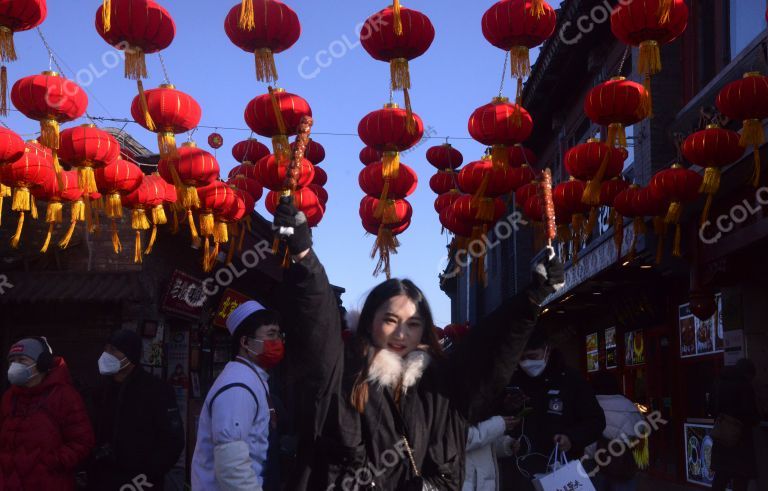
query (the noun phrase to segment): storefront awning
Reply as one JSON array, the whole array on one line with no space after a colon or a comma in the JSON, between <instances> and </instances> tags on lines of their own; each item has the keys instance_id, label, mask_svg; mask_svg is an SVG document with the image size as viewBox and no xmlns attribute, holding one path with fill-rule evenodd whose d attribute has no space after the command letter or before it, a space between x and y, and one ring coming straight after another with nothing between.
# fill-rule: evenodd
<instances>
[{"instance_id":1,"label":"storefront awning","mask_svg":"<svg viewBox=\"0 0 768 491\"><path fill-rule=\"evenodd\" d=\"M142 301L150 298L150 289L141 281L141 273L97 273L51 272L32 273L24 272L11 272L0 275L0 305L42 303L97 303L131 301Z\"/></svg>"}]
</instances>

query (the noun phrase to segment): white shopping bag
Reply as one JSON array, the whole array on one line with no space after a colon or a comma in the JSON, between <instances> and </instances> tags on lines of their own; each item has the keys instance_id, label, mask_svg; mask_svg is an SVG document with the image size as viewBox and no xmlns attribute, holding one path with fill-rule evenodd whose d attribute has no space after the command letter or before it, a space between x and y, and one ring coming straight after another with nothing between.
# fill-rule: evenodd
<instances>
[{"instance_id":1,"label":"white shopping bag","mask_svg":"<svg viewBox=\"0 0 768 491\"><path fill-rule=\"evenodd\" d=\"M579 460L568 461L565 452L560 452L557 446L552 455L548 464L550 471L548 474L538 475L533 479L534 488L538 491L596 491L588 475Z\"/></svg>"}]
</instances>

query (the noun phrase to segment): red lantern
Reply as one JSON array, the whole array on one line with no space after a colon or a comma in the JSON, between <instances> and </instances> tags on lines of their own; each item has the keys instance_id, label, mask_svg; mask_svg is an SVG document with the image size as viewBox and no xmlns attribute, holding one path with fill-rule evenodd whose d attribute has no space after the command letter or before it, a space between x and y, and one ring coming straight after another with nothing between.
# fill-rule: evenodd
<instances>
[{"instance_id":1,"label":"red lantern","mask_svg":"<svg viewBox=\"0 0 768 491\"><path fill-rule=\"evenodd\" d=\"M402 233L410 227L412 221L407 220L400 224L396 225L385 225L378 222L369 222L365 220L362 220L362 224L367 233L374 235L381 233L383 228L388 231L384 234L392 234L392 236L396 236Z\"/></svg>"},{"instance_id":2,"label":"red lantern","mask_svg":"<svg viewBox=\"0 0 768 491\"><path fill-rule=\"evenodd\" d=\"M418 177L415 171L405 164L401 164L401 171L396 179L384 179L382 172L383 165L380 161L369 165L362 170L359 175L359 184L361 188L367 195L375 197L381 196L381 200L392 199L402 199L411 195L416 189L418 182Z\"/></svg>"},{"instance_id":3,"label":"red lantern","mask_svg":"<svg viewBox=\"0 0 768 491\"><path fill-rule=\"evenodd\" d=\"M634 202L633 207L637 217L635 221L636 225L636 234L640 231L645 232L645 225L641 217L647 216L652 217L655 234L658 238L657 245L656 264L660 264L663 258L664 243L667 233L667 225L664 220L669 206L669 202L664 196L660 190L652 185L650 185L644 188L640 188L634 195Z\"/></svg>"},{"instance_id":4,"label":"red lantern","mask_svg":"<svg viewBox=\"0 0 768 491\"><path fill-rule=\"evenodd\" d=\"M533 222L540 223L544 221L544 201L542 197L536 194L533 194L527 198L523 205L523 212L526 217Z\"/></svg>"},{"instance_id":5,"label":"red lantern","mask_svg":"<svg viewBox=\"0 0 768 491\"><path fill-rule=\"evenodd\" d=\"M723 129L716 125L709 125L706 129L694 133L685 140L682 146L682 153L688 161L705 169L701 192L707 194L707 200L701 218L703 224L707 219L713 198L720 186L721 168L736 162L744 154L744 148L740 143L740 135L733 131Z\"/></svg>"},{"instance_id":6,"label":"red lantern","mask_svg":"<svg viewBox=\"0 0 768 491\"><path fill-rule=\"evenodd\" d=\"M323 186L327 184L328 177L326 172L322 168L314 167L315 174L313 179L311 183Z\"/></svg>"},{"instance_id":7,"label":"red lantern","mask_svg":"<svg viewBox=\"0 0 768 491\"><path fill-rule=\"evenodd\" d=\"M131 217L131 226L135 233L134 256L134 261L137 265L143 262L143 255L151 253L156 235L156 230L151 234L149 243L146 250L142 249L141 231L150 230L150 224L147 214L147 210L151 210L163 203L165 195L165 187L162 185L158 185L157 181L150 179L148 175L136 190L129 194L125 195L122 199L123 204L132 210Z\"/></svg>"},{"instance_id":8,"label":"red lantern","mask_svg":"<svg viewBox=\"0 0 768 491\"><path fill-rule=\"evenodd\" d=\"M716 99L716 106L721 113L731 119L742 121L743 125L740 142L743 147L753 146L754 164L753 184L756 188L760 182L760 172L761 168L759 148L765 141L765 135L762 125L762 119L768 117L768 78L757 72L749 72L741 79L730 83L723 88Z\"/></svg>"},{"instance_id":9,"label":"red lantern","mask_svg":"<svg viewBox=\"0 0 768 491\"><path fill-rule=\"evenodd\" d=\"M50 179L54 169L51 161L43 155L28 150L17 160L0 167L3 171L3 183L13 188L12 211L20 213L16 231L11 240L12 247L17 248L20 240L26 212L31 212L32 218L37 218L37 211L31 193L32 188L42 186Z\"/></svg>"},{"instance_id":10,"label":"red lantern","mask_svg":"<svg viewBox=\"0 0 768 491\"><path fill-rule=\"evenodd\" d=\"M616 197L623 191L629 187L629 183L620 177L617 177L604 182L601 187L600 200L600 205L608 207L612 207Z\"/></svg>"},{"instance_id":11,"label":"red lantern","mask_svg":"<svg viewBox=\"0 0 768 491\"><path fill-rule=\"evenodd\" d=\"M308 187L316 194L321 204L325 208L328 201L329 197L328 193L323 187L316 184L310 184Z\"/></svg>"},{"instance_id":12,"label":"red lantern","mask_svg":"<svg viewBox=\"0 0 768 491\"><path fill-rule=\"evenodd\" d=\"M409 118L405 110L401 109L395 104L386 104L383 109L371 112L362 119L358 126L358 133L362 141L368 146L383 153L382 157L384 178L396 178L399 166L399 153L416 145L423 138L423 124L419 115L413 114L416 126L416 131L412 132L407 129Z\"/></svg>"},{"instance_id":13,"label":"red lantern","mask_svg":"<svg viewBox=\"0 0 768 491\"><path fill-rule=\"evenodd\" d=\"M208 185L198 189L201 204L199 217L200 223L200 235L204 237L203 254L203 271L211 272L219 251L219 244L229 242L227 221L235 221L243 216L246 205L238 198L233 189L220 181L215 181ZM210 247L210 238L213 238L214 246ZM225 217L222 221L217 217Z\"/></svg>"},{"instance_id":14,"label":"red lantern","mask_svg":"<svg viewBox=\"0 0 768 491\"><path fill-rule=\"evenodd\" d=\"M532 180L518 188L515 193L515 203L519 209L525 209L526 204L530 198L539 194L539 189L540 187L538 181Z\"/></svg>"},{"instance_id":15,"label":"red lantern","mask_svg":"<svg viewBox=\"0 0 768 491\"><path fill-rule=\"evenodd\" d=\"M594 206L599 205L601 185L604 179L611 179L619 176L622 172L628 154L627 150L614 148L593 138L568 150L565 155L564 159L567 172L578 180L588 181L583 198L584 203Z\"/></svg>"},{"instance_id":16,"label":"red lantern","mask_svg":"<svg viewBox=\"0 0 768 491\"><path fill-rule=\"evenodd\" d=\"M628 2L613 10L611 14L611 30L618 39L625 44L633 46L639 46L638 72L645 75L645 88L650 96L650 77L661 71L660 45L669 43L683 34L687 26L689 11L684 0L645 0L641 2Z\"/></svg>"},{"instance_id":17,"label":"red lantern","mask_svg":"<svg viewBox=\"0 0 768 491\"><path fill-rule=\"evenodd\" d=\"M652 179L650 185L656 188L665 199L670 202L669 208L664 223L677 225L673 250L673 255L677 257L681 256L681 229L679 222L682 212L682 207L685 202L691 202L697 199L703 180L702 176L693 171L684 168L678 164L674 164L671 168L658 172Z\"/></svg>"},{"instance_id":18,"label":"red lantern","mask_svg":"<svg viewBox=\"0 0 768 491\"><path fill-rule=\"evenodd\" d=\"M637 185L633 184L617 194L613 202L613 211L614 243L619 259L622 255L624 235L624 217L633 218L633 226L634 234L629 253L630 257L634 257L635 250L638 237L645 233L645 224L642 212L637 209L637 199L640 189Z\"/></svg>"},{"instance_id":19,"label":"red lantern","mask_svg":"<svg viewBox=\"0 0 768 491\"><path fill-rule=\"evenodd\" d=\"M0 71L0 115L7 116L8 112L7 99L7 71L4 63L15 61L17 57L13 37L14 32L26 31L36 27L42 23L47 16L47 8L45 0L0 0L0 64L2 64Z\"/></svg>"},{"instance_id":20,"label":"red lantern","mask_svg":"<svg viewBox=\"0 0 768 491\"><path fill-rule=\"evenodd\" d=\"M505 202L499 198L491 198L485 197L478 201L473 199L471 195L462 195L456 200L452 206L453 211L458 218L465 220L474 224L480 224L489 225L495 223L503 217L507 209Z\"/></svg>"},{"instance_id":21,"label":"red lantern","mask_svg":"<svg viewBox=\"0 0 768 491\"><path fill-rule=\"evenodd\" d=\"M536 180L536 174L530 166L526 164L520 167L514 167L510 169L511 178L513 182L512 189L516 191L522 187ZM523 202L518 201L521 205Z\"/></svg>"},{"instance_id":22,"label":"red lantern","mask_svg":"<svg viewBox=\"0 0 768 491\"><path fill-rule=\"evenodd\" d=\"M315 193L309 187L303 187L295 190L293 194L294 206L306 215L309 227L314 227L318 225L322 219L324 214L324 209ZM265 198L265 204L267 209L271 214L275 213L276 209L279 204L281 196L281 192L270 191Z\"/></svg>"},{"instance_id":23,"label":"red lantern","mask_svg":"<svg viewBox=\"0 0 768 491\"><path fill-rule=\"evenodd\" d=\"M193 130L199 124L202 113L200 105L189 95L178 90L172 84L162 84L159 88L147 90L146 95L147 107L143 109L139 95L135 97L131 105L131 114L135 121L146 129L158 133L158 143L161 159L175 158L179 155L176 146L175 135Z\"/></svg>"},{"instance_id":24,"label":"red lantern","mask_svg":"<svg viewBox=\"0 0 768 491\"><path fill-rule=\"evenodd\" d=\"M578 262L578 251L581 249L582 239L590 230L591 225L585 228L585 214L589 212L590 207L582 202L582 198L586 185L584 182L571 177L569 181L563 182L554 187L553 194L553 201L556 209L560 214L571 217L574 262Z\"/></svg>"},{"instance_id":25,"label":"red lantern","mask_svg":"<svg viewBox=\"0 0 768 491\"><path fill-rule=\"evenodd\" d=\"M510 52L510 64L512 77L518 79L518 105L522 90L522 78L529 76L531 72L529 53L530 49L540 45L554 33L557 17L554 9L542 0L502 0L494 4L482 17L482 31L488 42L500 49Z\"/></svg>"},{"instance_id":26,"label":"red lantern","mask_svg":"<svg viewBox=\"0 0 768 491\"><path fill-rule=\"evenodd\" d=\"M490 160L491 159L487 157L482 160L470 163L463 168L458 175L458 180L459 188L462 192L480 197L498 197L513 191L514 181L515 177L512 172L512 169L507 167L500 168L496 168Z\"/></svg>"},{"instance_id":27,"label":"red lantern","mask_svg":"<svg viewBox=\"0 0 768 491\"><path fill-rule=\"evenodd\" d=\"M607 139L606 143L611 146L627 147L625 127L640 122L649 115L649 100L647 92L642 85L627 80L623 77L616 77L595 87L591 90L585 101L585 111L587 115L594 123L608 127Z\"/></svg>"},{"instance_id":28,"label":"red lantern","mask_svg":"<svg viewBox=\"0 0 768 491\"><path fill-rule=\"evenodd\" d=\"M509 161L509 146L525 141L530 135L533 129L533 121L529 113L519 105L510 103L506 97L495 97L492 102L475 110L469 119L468 130L473 139L485 145L493 147L493 161L496 166L507 166Z\"/></svg>"},{"instance_id":29,"label":"red lantern","mask_svg":"<svg viewBox=\"0 0 768 491\"><path fill-rule=\"evenodd\" d=\"M273 191L280 191L284 190L284 183L288 170L288 162L282 162L272 154L261 159L256 165L256 179L265 187ZM308 160L303 159L299 167L299 175L297 185L300 189L312 183L316 172L314 167Z\"/></svg>"},{"instance_id":30,"label":"red lantern","mask_svg":"<svg viewBox=\"0 0 768 491\"><path fill-rule=\"evenodd\" d=\"M403 199L397 200L387 200L386 204L375 198L366 195L361 201L360 214L364 227L371 233L376 233L376 241L371 252L371 258L375 258L378 253L379 258L374 273L374 277L382 272L389 278L391 274L390 263L390 255L396 254L399 244L395 236L409 227L412 214L412 208L409 202ZM377 211L384 207L392 211L377 218Z\"/></svg>"},{"instance_id":31,"label":"red lantern","mask_svg":"<svg viewBox=\"0 0 768 491\"><path fill-rule=\"evenodd\" d=\"M363 165L367 165L373 162L381 161L382 157L382 153L375 149L367 146L362 149L359 155L359 159Z\"/></svg>"},{"instance_id":32,"label":"red lantern","mask_svg":"<svg viewBox=\"0 0 768 491\"><path fill-rule=\"evenodd\" d=\"M442 209L440 213L440 223L445 229L457 236L467 238L472 235L473 227L472 223L459 219L457 215L453 210L453 205L456 199L452 204Z\"/></svg>"},{"instance_id":33,"label":"red lantern","mask_svg":"<svg viewBox=\"0 0 768 491\"><path fill-rule=\"evenodd\" d=\"M72 202L71 214L72 220L70 225L73 234L78 219L84 220L84 204L82 200L83 192L79 187L77 173L73 171L61 172L61 189L55 174L51 173L44 184L30 189L33 196L37 201L47 201L45 222L49 225L46 237L40 251L42 253L47 252L54 229L56 225L63 222L63 201Z\"/></svg>"},{"instance_id":34,"label":"red lantern","mask_svg":"<svg viewBox=\"0 0 768 491\"><path fill-rule=\"evenodd\" d=\"M269 148L255 139L251 138L235 144L232 149L232 155L236 161L242 164L249 163L254 164L271 153L270 152Z\"/></svg>"},{"instance_id":35,"label":"red lantern","mask_svg":"<svg viewBox=\"0 0 768 491\"><path fill-rule=\"evenodd\" d=\"M463 164L463 155L450 144L446 143L439 146L435 146L428 149L426 155L428 162L440 171L443 171L448 169L455 170Z\"/></svg>"},{"instance_id":36,"label":"red lantern","mask_svg":"<svg viewBox=\"0 0 768 491\"><path fill-rule=\"evenodd\" d=\"M28 118L39 121L41 130L40 143L51 149L55 152L59 147L59 123L75 120L84 114L88 105L88 98L85 92L75 83L58 75L57 73L48 71L41 74L22 78L15 83L11 91L11 99L14 106ZM60 172L57 161L54 157L54 166L57 172Z\"/></svg>"},{"instance_id":37,"label":"red lantern","mask_svg":"<svg viewBox=\"0 0 768 491\"><path fill-rule=\"evenodd\" d=\"M513 168L521 167L524 165L533 166L538 163L538 158L533 151L519 143L518 143L509 148L509 166Z\"/></svg>"},{"instance_id":38,"label":"red lantern","mask_svg":"<svg viewBox=\"0 0 768 491\"><path fill-rule=\"evenodd\" d=\"M297 95L286 92L282 89L270 89L270 93L258 96L249 102L245 111L245 120L250 129L258 134L272 139L273 149L274 154L280 156L281 160L287 160L291 159L288 136L296 135L302 116L312 116L312 111L307 101Z\"/></svg>"},{"instance_id":39,"label":"red lantern","mask_svg":"<svg viewBox=\"0 0 768 491\"><path fill-rule=\"evenodd\" d=\"M21 158L25 151L25 145L21 137L11 130L6 128L0 127L0 172L5 164L15 161ZM11 189L0 181L0 226L2 223L2 210L3 198L11 196Z\"/></svg>"},{"instance_id":40,"label":"red lantern","mask_svg":"<svg viewBox=\"0 0 768 491\"><path fill-rule=\"evenodd\" d=\"M435 200L434 205L435 211L439 214L447 207L451 206L462 194L457 190L452 190L438 196Z\"/></svg>"},{"instance_id":41,"label":"red lantern","mask_svg":"<svg viewBox=\"0 0 768 491\"><path fill-rule=\"evenodd\" d=\"M448 171L439 171L431 177L429 185L432 191L439 195L446 193L458 188L458 174L452 170Z\"/></svg>"},{"instance_id":42,"label":"red lantern","mask_svg":"<svg viewBox=\"0 0 768 491\"><path fill-rule=\"evenodd\" d=\"M236 176L241 175L250 179L258 180L258 172L255 165L249 162L235 167L228 173L228 178L232 178Z\"/></svg>"},{"instance_id":43,"label":"red lantern","mask_svg":"<svg viewBox=\"0 0 768 491\"><path fill-rule=\"evenodd\" d=\"M310 138L305 150L304 154L304 158L310 161L313 165L317 166L325 159L326 155L324 147L320 144ZM291 150L295 152L295 142L291 144Z\"/></svg>"},{"instance_id":44,"label":"red lantern","mask_svg":"<svg viewBox=\"0 0 768 491\"><path fill-rule=\"evenodd\" d=\"M413 214L413 209L409 202L404 199L393 199L392 207L393 215L386 217L377 216L377 212L382 206L379 199L371 196L364 196L361 201L359 211L360 217L364 222L389 225L396 227L407 221L410 222Z\"/></svg>"},{"instance_id":45,"label":"red lantern","mask_svg":"<svg viewBox=\"0 0 768 491\"><path fill-rule=\"evenodd\" d=\"M216 150L222 147L224 142L222 135L218 133L211 133L208 137L208 143L211 148Z\"/></svg>"},{"instance_id":46,"label":"red lantern","mask_svg":"<svg viewBox=\"0 0 768 491\"><path fill-rule=\"evenodd\" d=\"M225 31L231 42L246 52L254 53L256 64L256 77L258 81L272 83L278 79L278 73L275 65L274 54L282 52L294 45L301 35L301 27L298 17L294 11L282 2L275 0L256 0L256 5L252 5L247 17L247 22L243 22L241 5L234 6L230 11L225 20Z\"/></svg>"},{"instance_id":47,"label":"red lantern","mask_svg":"<svg viewBox=\"0 0 768 491\"><path fill-rule=\"evenodd\" d=\"M263 186L256 180L245 176L241 174L230 177L228 181L229 185L246 192L250 195L256 203L263 195Z\"/></svg>"},{"instance_id":48,"label":"red lantern","mask_svg":"<svg viewBox=\"0 0 768 491\"><path fill-rule=\"evenodd\" d=\"M138 166L122 159L118 159L108 165L95 169L94 176L97 187L107 196L105 207L106 216L111 219L113 249L116 254L122 250L115 220L123 217L123 208L121 197L135 191L142 183L144 175Z\"/></svg>"}]
</instances>

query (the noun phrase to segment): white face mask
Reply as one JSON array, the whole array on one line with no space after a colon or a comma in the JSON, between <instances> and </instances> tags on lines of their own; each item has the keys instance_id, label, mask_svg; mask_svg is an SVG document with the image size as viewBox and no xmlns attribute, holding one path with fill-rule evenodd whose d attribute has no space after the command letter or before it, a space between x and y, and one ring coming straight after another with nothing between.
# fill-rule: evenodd
<instances>
[{"instance_id":1,"label":"white face mask","mask_svg":"<svg viewBox=\"0 0 768 491\"><path fill-rule=\"evenodd\" d=\"M540 360L521 360L519 363L521 369L529 376L534 378L540 376L546 368L548 360L547 359L548 351L545 351L544 358Z\"/></svg>"},{"instance_id":2,"label":"white face mask","mask_svg":"<svg viewBox=\"0 0 768 491\"><path fill-rule=\"evenodd\" d=\"M11 384L19 386L25 385L33 376L32 369L35 365L28 366L17 362L12 362L8 370L8 379Z\"/></svg>"},{"instance_id":3,"label":"white face mask","mask_svg":"<svg viewBox=\"0 0 768 491\"><path fill-rule=\"evenodd\" d=\"M103 375L114 375L118 373L122 367L122 362L126 360L126 358L120 359L109 353L103 352L101 356L98 361L99 372Z\"/></svg>"}]
</instances>

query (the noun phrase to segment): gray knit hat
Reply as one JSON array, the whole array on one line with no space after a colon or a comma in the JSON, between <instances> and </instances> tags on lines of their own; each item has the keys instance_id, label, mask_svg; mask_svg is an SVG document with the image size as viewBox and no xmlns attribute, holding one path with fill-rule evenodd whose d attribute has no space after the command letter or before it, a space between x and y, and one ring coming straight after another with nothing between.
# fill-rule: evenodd
<instances>
[{"instance_id":1,"label":"gray knit hat","mask_svg":"<svg viewBox=\"0 0 768 491\"><path fill-rule=\"evenodd\" d=\"M40 340L32 338L25 338L12 345L9 351L8 356L9 358L14 355L24 355L36 361L43 352L49 350Z\"/></svg>"}]
</instances>

